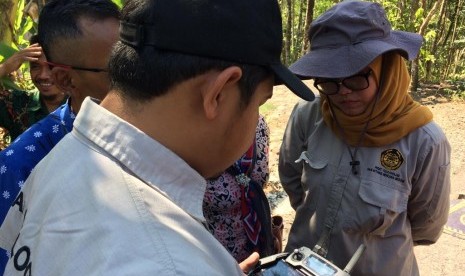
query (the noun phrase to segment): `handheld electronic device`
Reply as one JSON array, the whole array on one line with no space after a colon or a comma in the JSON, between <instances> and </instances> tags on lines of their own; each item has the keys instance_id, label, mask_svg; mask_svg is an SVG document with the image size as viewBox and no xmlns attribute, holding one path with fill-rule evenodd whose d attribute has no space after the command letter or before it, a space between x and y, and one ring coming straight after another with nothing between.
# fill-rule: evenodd
<instances>
[{"instance_id":1,"label":"handheld electronic device","mask_svg":"<svg viewBox=\"0 0 465 276\"><path fill-rule=\"evenodd\" d=\"M258 265L249 275L266 276L270 275L311 276L350 276L350 272L358 260L365 249L365 245L361 244L344 269L341 269L323 257L314 252L310 249L306 247L303 247L296 249L291 253L282 253L274 255L261 259Z\"/></svg>"}]
</instances>

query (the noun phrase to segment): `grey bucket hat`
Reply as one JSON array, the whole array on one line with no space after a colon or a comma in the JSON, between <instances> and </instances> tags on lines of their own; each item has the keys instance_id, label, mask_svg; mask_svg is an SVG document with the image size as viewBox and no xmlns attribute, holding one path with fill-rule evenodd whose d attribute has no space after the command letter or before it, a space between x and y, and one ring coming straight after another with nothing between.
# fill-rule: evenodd
<instances>
[{"instance_id":1,"label":"grey bucket hat","mask_svg":"<svg viewBox=\"0 0 465 276\"><path fill-rule=\"evenodd\" d=\"M396 49L405 59L412 60L417 56L423 40L421 35L415 33L393 30L384 10L380 4L370 2L349 0L338 3L312 22L309 31L310 51L289 67L293 73L304 79L316 77L331 78L341 78L353 75L361 71L377 57L382 54Z\"/></svg>"}]
</instances>

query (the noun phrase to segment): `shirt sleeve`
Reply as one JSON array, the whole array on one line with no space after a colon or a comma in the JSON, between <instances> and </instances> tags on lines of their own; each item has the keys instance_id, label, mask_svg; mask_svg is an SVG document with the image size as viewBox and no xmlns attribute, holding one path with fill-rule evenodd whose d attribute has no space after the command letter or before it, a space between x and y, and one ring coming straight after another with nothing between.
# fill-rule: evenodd
<instances>
[{"instance_id":1,"label":"shirt sleeve","mask_svg":"<svg viewBox=\"0 0 465 276\"><path fill-rule=\"evenodd\" d=\"M0 248L9 251L11 250L18 236L24 220L26 213L26 209L25 205L26 199L25 195L29 190L27 186L21 189L17 195L13 198L11 206L8 210L6 216L3 220L0 229Z\"/></svg>"},{"instance_id":2,"label":"shirt sleeve","mask_svg":"<svg viewBox=\"0 0 465 276\"><path fill-rule=\"evenodd\" d=\"M59 122L57 119L52 118L45 119L33 125L16 139L9 147L0 152L0 189L1 193L0 202L0 223L2 222L8 211L11 205L33 169L42 159L58 142L65 134L65 131L60 131Z\"/></svg>"},{"instance_id":3,"label":"shirt sleeve","mask_svg":"<svg viewBox=\"0 0 465 276\"><path fill-rule=\"evenodd\" d=\"M305 145L306 138L304 129L302 127L302 121L300 112L301 108L299 102L293 109L286 127L279 155L279 168L278 166L280 180L285 192L288 194L292 208L295 209L301 204L304 198L304 192L301 181L301 177L303 168L302 162L294 162L298 159L302 152L306 150L306 143Z\"/></svg>"},{"instance_id":4,"label":"shirt sleeve","mask_svg":"<svg viewBox=\"0 0 465 276\"><path fill-rule=\"evenodd\" d=\"M434 243L438 240L442 232L443 227L447 221L450 201L450 153L451 149L447 140L444 135L442 140L432 145L429 150L426 150L424 156L419 163L419 170L415 174L416 178L412 184L412 191L408 206L408 213L411 225L413 240L415 245L426 245Z\"/></svg>"},{"instance_id":5,"label":"shirt sleeve","mask_svg":"<svg viewBox=\"0 0 465 276\"><path fill-rule=\"evenodd\" d=\"M12 144L0 153L0 189L1 193L0 204L0 223L2 223L12 204L33 168L32 156L31 153L24 149L22 142L17 144Z\"/></svg>"}]
</instances>

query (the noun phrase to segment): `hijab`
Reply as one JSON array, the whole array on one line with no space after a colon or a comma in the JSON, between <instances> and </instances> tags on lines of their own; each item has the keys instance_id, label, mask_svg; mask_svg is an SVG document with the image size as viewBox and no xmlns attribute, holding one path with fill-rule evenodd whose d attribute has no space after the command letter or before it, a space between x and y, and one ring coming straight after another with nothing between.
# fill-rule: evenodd
<instances>
[{"instance_id":1,"label":"hijab","mask_svg":"<svg viewBox=\"0 0 465 276\"><path fill-rule=\"evenodd\" d=\"M362 114L353 116L346 115L342 111L335 107L331 108L328 97L322 94L321 107L323 118L327 126L331 128L333 132L351 146L378 147L387 145L396 142L418 128L432 121L433 115L430 110L426 107L413 100L409 93L410 76L406 65L402 57L397 52L390 52L375 59L369 66L373 71L375 80L379 88L381 72L384 78L380 88L371 103L366 110ZM360 135L364 135L362 140ZM336 115L337 123L334 117Z\"/></svg>"}]
</instances>

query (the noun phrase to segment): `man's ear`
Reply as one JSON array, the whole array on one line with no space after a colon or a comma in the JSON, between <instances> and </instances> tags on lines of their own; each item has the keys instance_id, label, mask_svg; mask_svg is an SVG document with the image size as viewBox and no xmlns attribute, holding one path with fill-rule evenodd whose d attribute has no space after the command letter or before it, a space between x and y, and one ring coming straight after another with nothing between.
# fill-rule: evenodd
<instances>
[{"instance_id":1,"label":"man's ear","mask_svg":"<svg viewBox=\"0 0 465 276\"><path fill-rule=\"evenodd\" d=\"M212 74L208 79L208 83L205 89L202 90L203 102L204 111L207 119L213 119L218 116L219 110L222 105L227 97L229 92L237 88L238 81L242 78L242 69L237 66L231 66L219 72L213 72Z\"/></svg>"},{"instance_id":2,"label":"man's ear","mask_svg":"<svg viewBox=\"0 0 465 276\"><path fill-rule=\"evenodd\" d=\"M65 68L55 67L52 70L52 75L54 82L55 85L60 89L69 93L74 90L74 87L71 74L71 71Z\"/></svg>"}]
</instances>

